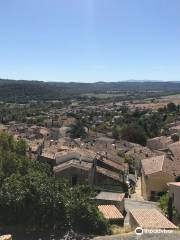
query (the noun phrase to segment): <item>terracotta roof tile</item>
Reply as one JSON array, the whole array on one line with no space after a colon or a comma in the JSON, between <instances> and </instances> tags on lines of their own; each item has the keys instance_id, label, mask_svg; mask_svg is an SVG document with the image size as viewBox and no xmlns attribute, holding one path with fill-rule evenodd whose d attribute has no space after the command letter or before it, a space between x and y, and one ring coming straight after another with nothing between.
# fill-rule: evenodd
<instances>
[{"instance_id":1,"label":"terracotta roof tile","mask_svg":"<svg viewBox=\"0 0 180 240\"><path fill-rule=\"evenodd\" d=\"M158 172L163 172L175 177L175 176L179 175L180 171L180 159L178 159L174 157L168 153L162 155L149 158L144 159L140 162L142 162L142 168L144 172L145 175L149 175Z\"/></svg>"},{"instance_id":2,"label":"terracotta roof tile","mask_svg":"<svg viewBox=\"0 0 180 240\"><path fill-rule=\"evenodd\" d=\"M156 209L150 208L151 209L145 208L140 208L136 209L131 209L129 210L132 215L136 221L139 226L143 228L150 229L176 229L177 227L171 222L160 212Z\"/></svg>"},{"instance_id":3,"label":"terracotta roof tile","mask_svg":"<svg viewBox=\"0 0 180 240\"><path fill-rule=\"evenodd\" d=\"M142 167L144 171L145 175L149 175L156 172L162 171L163 167L164 159L165 159L165 155L159 155L161 156L156 156L149 158L147 158L142 160Z\"/></svg>"},{"instance_id":4,"label":"terracotta roof tile","mask_svg":"<svg viewBox=\"0 0 180 240\"><path fill-rule=\"evenodd\" d=\"M124 219L124 217L121 213L117 208L115 205L99 205L98 208L99 210L103 215L106 219Z\"/></svg>"},{"instance_id":5,"label":"terracotta roof tile","mask_svg":"<svg viewBox=\"0 0 180 240\"><path fill-rule=\"evenodd\" d=\"M100 159L98 160L116 169L120 171L123 171L128 169L128 165L125 163L118 162L120 163L118 163L112 160L103 158L104 159Z\"/></svg>"}]
</instances>

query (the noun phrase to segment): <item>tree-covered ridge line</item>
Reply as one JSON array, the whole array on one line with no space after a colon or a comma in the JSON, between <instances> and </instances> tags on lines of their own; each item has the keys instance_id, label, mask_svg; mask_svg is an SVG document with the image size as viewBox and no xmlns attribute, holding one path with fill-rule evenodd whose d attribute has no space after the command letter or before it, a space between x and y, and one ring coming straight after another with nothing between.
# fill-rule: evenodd
<instances>
[{"instance_id":1,"label":"tree-covered ridge line","mask_svg":"<svg viewBox=\"0 0 180 240\"><path fill-rule=\"evenodd\" d=\"M72 229L77 232L96 234L100 234L108 232L108 224L99 211L92 199L95 193L89 187L80 185L72 188L64 181L55 178L49 166L37 161L30 161L26 155L26 144L23 140L15 141L12 136L2 132L0 135L0 213L0 222L1 226L15 226L31 231L50 231L65 232Z\"/></svg>"},{"instance_id":2,"label":"tree-covered ridge line","mask_svg":"<svg viewBox=\"0 0 180 240\"><path fill-rule=\"evenodd\" d=\"M22 102L26 102L30 100L50 100L66 98L74 96L78 96L82 94L89 93L103 93L107 92L111 94L119 92L120 93L127 93L123 96L117 98L123 100L127 99L127 95L131 99L135 99L140 98L161 96L166 94L174 94L180 92L180 82L167 82L149 81L141 82L143 81L128 82L130 81L114 82L99 82L93 83L63 82L50 82L36 81L14 80L0 79L0 101Z\"/></svg>"}]
</instances>

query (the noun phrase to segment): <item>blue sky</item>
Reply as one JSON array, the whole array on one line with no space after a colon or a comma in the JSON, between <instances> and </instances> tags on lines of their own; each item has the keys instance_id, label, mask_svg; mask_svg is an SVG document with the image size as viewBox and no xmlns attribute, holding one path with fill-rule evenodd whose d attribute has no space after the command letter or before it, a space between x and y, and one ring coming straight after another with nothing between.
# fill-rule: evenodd
<instances>
[{"instance_id":1,"label":"blue sky","mask_svg":"<svg viewBox=\"0 0 180 240\"><path fill-rule=\"evenodd\" d=\"M34 80L57 81L78 81L82 82L105 81L118 81L132 79L173 80L180 80L180 0L0 0L0 77L7 78Z\"/></svg>"}]
</instances>

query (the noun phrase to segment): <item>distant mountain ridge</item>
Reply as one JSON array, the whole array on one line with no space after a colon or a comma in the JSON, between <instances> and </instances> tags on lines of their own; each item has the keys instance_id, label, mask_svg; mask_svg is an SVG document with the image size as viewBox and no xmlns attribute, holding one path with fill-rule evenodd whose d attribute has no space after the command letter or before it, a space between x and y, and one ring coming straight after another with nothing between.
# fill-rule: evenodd
<instances>
[{"instance_id":1,"label":"distant mountain ridge","mask_svg":"<svg viewBox=\"0 0 180 240\"><path fill-rule=\"evenodd\" d=\"M167 92L180 93L180 82L176 81L164 81L138 80L134 80L130 81L130 80L118 82L101 82L90 83L70 82L54 82L34 81L4 79L0 79L0 101L5 100L14 101L18 99L30 100L45 99L43 100L54 99L59 99L63 97L73 96L77 96L84 93L103 93L109 91L129 92L134 91L163 91Z\"/></svg>"}]
</instances>

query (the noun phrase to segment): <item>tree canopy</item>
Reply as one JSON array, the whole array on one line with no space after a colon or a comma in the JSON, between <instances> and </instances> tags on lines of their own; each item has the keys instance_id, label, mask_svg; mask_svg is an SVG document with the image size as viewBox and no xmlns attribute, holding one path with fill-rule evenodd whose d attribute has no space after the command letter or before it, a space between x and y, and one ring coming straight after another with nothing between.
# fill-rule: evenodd
<instances>
[{"instance_id":1,"label":"tree canopy","mask_svg":"<svg viewBox=\"0 0 180 240\"><path fill-rule=\"evenodd\" d=\"M80 120L78 120L75 124L71 125L71 129L69 131L70 137L73 138L85 138L87 134L86 133L85 128Z\"/></svg>"},{"instance_id":2,"label":"tree canopy","mask_svg":"<svg viewBox=\"0 0 180 240\"><path fill-rule=\"evenodd\" d=\"M25 229L34 230L66 231L72 229L79 232L102 234L108 232L108 225L106 221L98 210L93 201L91 200L95 193L87 186L77 186L73 188L70 187L67 182L55 178L48 165L35 161L30 161L26 156L26 143L22 140L16 141L10 136L4 133L0 135L0 213L0 223L5 225L20 226Z\"/></svg>"},{"instance_id":3,"label":"tree canopy","mask_svg":"<svg viewBox=\"0 0 180 240\"><path fill-rule=\"evenodd\" d=\"M129 125L126 125L122 127L121 131L121 135L122 139L126 140L127 141L136 143L144 145L146 144L146 136L144 131L140 126L133 124Z\"/></svg>"},{"instance_id":4,"label":"tree canopy","mask_svg":"<svg viewBox=\"0 0 180 240\"><path fill-rule=\"evenodd\" d=\"M167 104L167 111L171 112L175 112L177 108L176 104L172 102L171 102Z\"/></svg>"}]
</instances>

